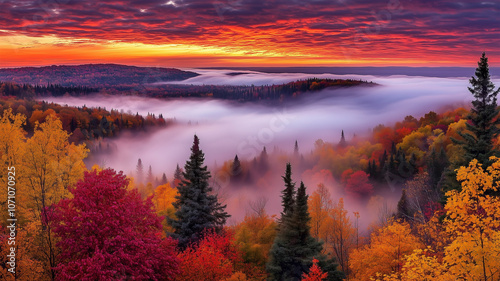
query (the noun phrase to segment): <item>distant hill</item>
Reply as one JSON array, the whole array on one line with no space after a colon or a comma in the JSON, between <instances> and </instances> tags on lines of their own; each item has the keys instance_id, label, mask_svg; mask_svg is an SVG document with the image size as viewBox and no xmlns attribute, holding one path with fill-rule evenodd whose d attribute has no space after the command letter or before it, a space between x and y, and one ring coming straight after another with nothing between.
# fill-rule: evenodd
<instances>
[{"instance_id":1,"label":"distant hill","mask_svg":"<svg viewBox=\"0 0 500 281\"><path fill-rule=\"evenodd\" d=\"M0 69L0 81L37 85L57 84L63 86L111 87L116 86L134 86L165 81L181 81L199 75L199 74L172 68L141 67L112 64L87 64L74 66L62 65L58 66L34 67L8 68Z\"/></svg>"}]
</instances>

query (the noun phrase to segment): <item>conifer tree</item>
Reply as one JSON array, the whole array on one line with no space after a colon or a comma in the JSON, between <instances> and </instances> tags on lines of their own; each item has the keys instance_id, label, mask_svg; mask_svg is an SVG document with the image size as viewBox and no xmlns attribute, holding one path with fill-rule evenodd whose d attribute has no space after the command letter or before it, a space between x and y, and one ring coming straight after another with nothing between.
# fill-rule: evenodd
<instances>
[{"instance_id":1,"label":"conifer tree","mask_svg":"<svg viewBox=\"0 0 500 281\"><path fill-rule=\"evenodd\" d=\"M328 273L328 280L341 280L344 276L341 272L337 271L337 264L331 260L327 261L325 256L321 255L322 247L322 243L318 241L310 235L310 227L309 225L310 217L308 209L308 198L305 185L301 182L300 186L295 192L295 184L291 180L291 167L288 162L285 174L283 177L285 184L285 188L282 194L282 203L284 208L281 219L279 231L270 252L270 259L267 265L267 270L270 275L269 280L289 281L294 281L301 280L301 276L309 271L314 257L319 257L321 267L325 269Z\"/></svg>"},{"instance_id":2,"label":"conifer tree","mask_svg":"<svg viewBox=\"0 0 500 281\"><path fill-rule=\"evenodd\" d=\"M295 141L294 150L294 157L298 157L299 155L299 149L297 140Z\"/></svg>"},{"instance_id":3,"label":"conifer tree","mask_svg":"<svg viewBox=\"0 0 500 281\"><path fill-rule=\"evenodd\" d=\"M176 187L182 182L183 178L183 172L181 168L180 168L178 164L177 163L176 169L174 173L174 179L171 186Z\"/></svg>"},{"instance_id":4,"label":"conifer tree","mask_svg":"<svg viewBox=\"0 0 500 281\"><path fill-rule=\"evenodd\" d=\"M339 146L342 147L346 146L347 143L346 142L344 134L344 133L343 129L341 133L341 138L339 142Z\"/></svg>"},{"instance_id":5,"label":"conifer tree","mask_svg":"<svg viewBox=\"0 0 500 281\"><path fill-rule=\"evenodd\" d=\"M285 188L282 192L282 201L283 211L281 214L281 221L283 221L285 216L286 217L290 217L293 211L295 192L295 184L292 180L291 176L292 174L291 169L291 165L292 164L288 163L286 164L286 168L285 175L281 177L283 178L285 184Z\"/></svg>"},{"instance_id":6,"label":"conifer tree","mask_svg":"<svg viewBox=\"0 0 500 281\"><path fill-rule=\"evenodd\" d=\"M136 167L137 179L137 183L143 183L144 175L142 160L139 157Z\"/></svg>"},{"instance_id":7,"label":"conifer tree","mask_svg":"<svg viewBox=\"0 0 500 281\"><path fill-rule=\"evenodd\" d=\"M176 219L168 219L174 230L173 237L178 240L180 249L186 248L189 244L198 242L206 231L213 230L219 233L229 216L225 211L226 205L221 205L218 201L217 196L212 194L212 188L209 184L210 172L207 171L207 166L204 165L204 154L199 147L199 139L195 134L190 159L186 162L182 181L177 188L179 193L173 205L177 210L175 214Z\"/></svg>"},{"instance_id":8,"label":"conifer tree","mask_svg":"<svg viewBox=\"0 0 500 281\"><path fill-rule=\"evenodd\" d=\"M168 181L167 177L165 173L164 174L163 172L161 181L159 185L163 185L167 183Z\"/></svg>"},{"instance_id":9,"label":"conifer tree","mask_svg":"<svg viewBox=\"0 0 500 281\"><path fill-rule=\"evenodd\" d=\"M469 81L471 86L468 89L474 97L471 110L467 117L469 122L466 123L466 129L470 132L458 132L463 140L452 139L454 143L461 145L465 152L461 160L456 163L452 163L446 172L446 180L443 187L444 191L456 189L461 190L460 185L456 179L456 174L455 170L461 166L467 166L471 160L476 159L482 164L485 170L491 165L490 156L498 156L498 151L493 148L493 140L500 134L500 130L497 126L500 124L500 120L496 117L499 113L497 106L497 95L500 89L495 90L495 87L490 78L488 60L483 51L474 75Z\"/></svg>"},{"instance_id":10,"label":"conifer tree","mask_svg":"<svg viewBox=\"0 0 500 281\"><path fill-rule=\"evenodd\" d=\"M236 181L240 180L242 175L242 169L241 164L237 155L236 155L232 164L231 169L231 180Z\"/></svg>"},{"instance_id":11,"label":"conifer tree","mask_svg":"<svg viewBox=\"0 0 500 281\"><path fill-rule=\"evenodd\" d=\"M462 144L465 151L464 160L463 164L467 164L473 159L477 159L479 163L483 164L484 169L491 165L490 157L497 154L493 147L493 140L499 135L500 129L496 126L500 124L500 120L496 117L500 111L497 108L497 95L500 89L495 90L495 85L491 82L488 65L488 60L483 52L475 72L475 77L472 77L469 81L471 85L468 89L476 99L472 101L472 107L468 117L471 122L466 122L466 129L472 133L467 133L459 132L460 136L464 137L464 141L458 143Z\"/></svg>"},{"instance_id":12,"label":"conifer tree","mask_svg":"<svg viewBox=\"0 0 500 281\"><path fill-rule=\"evenodd\" d=\"M427 171L430 177L432 188L436 188L440 180L445 169L448 165L448 158L444 149L442 148L440 149L439 154L436 152L434 148L433 148L429 157L428 156L427 165Z\"/></svg>"},{"instance_id":13,"label":"conifer tree","mask_svg":"<svg viewBox=\"0 0 500 281\"><path fill-rule=\"evenodd\" d=\"M269 168L269 163L268 156L267 152L266 147L264 147L261 153L259 158L260 166L260 171L262 172L266 172Z\"/></svg>"},{"instance_id":14,"label":"conifer tree","mask_svg":"<svg viewBox=\"0 0 500 281\"><path fill-rule=\"evenodd\" d=\"M150 165L149 165L147 177L147 183L154 183L154 178L152 170L152 166Z\"/></svg>"}]
</instances>

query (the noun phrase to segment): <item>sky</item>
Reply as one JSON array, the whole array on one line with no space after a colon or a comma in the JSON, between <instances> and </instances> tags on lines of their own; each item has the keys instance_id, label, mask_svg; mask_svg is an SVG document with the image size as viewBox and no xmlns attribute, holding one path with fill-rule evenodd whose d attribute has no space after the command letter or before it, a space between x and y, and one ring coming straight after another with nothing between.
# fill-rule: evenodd
<instances>
[{"instance_id":1,"label":"sky","mask_svg":"<svg viewBox=\"0 0 500 281\"><path fill-rule=\"evenodd\" d=\"M257 1L237 0L180 0L110 1L50 0L31 1L17 0L0 0L0 67L38 66L59 64L118 63L131 65L165 67L284 66L475 66L482 52L486 52L492 66L500 66L500 1L412 0L276 0Z\"/></svg>"}]
</instances>

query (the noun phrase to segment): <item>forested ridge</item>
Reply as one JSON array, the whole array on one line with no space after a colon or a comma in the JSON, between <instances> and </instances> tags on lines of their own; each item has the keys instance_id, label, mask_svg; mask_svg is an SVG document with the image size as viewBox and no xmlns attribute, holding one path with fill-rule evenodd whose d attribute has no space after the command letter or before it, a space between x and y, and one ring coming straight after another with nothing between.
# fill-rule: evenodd
<instances>
[{"instance_id":1,"label":"forested ridge","mask_svg":"<svg viewBox=\"0 0 500 281\"><path fill-rule=\"evenodd\" d=\"M170 181L165 174L154 174L152 167L138 159L135 172L128 175L98 166L87 169L83 163L89 152L85 144L72 143L62 114L68 110L99 121L123 117L119 114L98 109L73 108L3 97L0 127L0 169L6 171L10 165L22 172L16 179L18 209L15 214L18 222L15 250L18 256L15 276L8 272L9 232L5 223L8 212L2 212L0 277L9 280L139 280L456 280L500 280L500 203L498 188L500 177L498 88L491 83L487 58L483 53L469 87L473 100L470 108L456 108L441 112L430 112L419 118L409 116L391 126L378 125L369 136L346 138L343 131L336 142L317 140L312 152L302 152L298 142L293 143L293 153L263 150L255 159L240 159L238 155L210 171L206 165L202 139L195 135L192 143L186 143L184 149L192 149L188 160L175 170ZM214 189L213 178L221 172L229 176L230 185L234 188L250 183L262 186L276 178L282 182L281 211L277 216L266 213L265 202L253 205L253 211L235 225L226 225L230 214ZM380 220L372 223L367 233L359 226L360 213L345 206L345 201L354 199L366 205L378 203L387 192L401 194L397 208L381 213ZM325 185L338 181L334 195ZM1 205L6 205L7 189L2 189ZM10 179L2 173L0 182L5 187ZM313 186L304 183L304 178L313 178Z\"/></svg>"},{"instance_id":2,"label":"forested ridge","mask_svg":"<svg viewBox=\"0 0 500 281\"><path fill-rule=\"evenodd\" d=\"M86 64L84 65L58 65L39 67L0 68L0 81L7 81L21 84L40 85L55 84L67 87L72 86L101 87L123 85L134 85L152 83L162 81L178 81L197 76L199 74L172 68L148 67L141 67L113 64Z\"/></svg>"},{"instance_id":3,"label":"forested ridge","mask_svg":"<svg viewBox=\"0 0 500 281\"><path fill-rule=\"evenodd\" d=\"M21 98L33 98L51 96L83 96L92 94L107 95L135 95L159 98L211 98L242 101L266 101L281 102L285 100L296 98L307 93L317 92L327 88L336 89L343 87L362 86L375 86L375 83L366 81L347 79L326 79L312 78L275 85L247 86L215 85L197 85L182 83L182 80L197 76L199 74L174 69L158 68L144 68L119 65L95 64L97 65L63 66L55 66L36 68L24 68L0 69L0 87L0 96L15 96ZM178 81L179 84L171 84L171 81Z\"/></svg>"},{"instance_id":4,"label":"forested ridge","mask_svg":"<svg viewBox=\"0 0 500 281\"><path fill-rule=\"evenodd\" d=\"M108 110L100 107L95 108L85 107L74 107L30 99L21 99L11 96L0 97L0 112L4 112L11 109L13 114L20 114L26 117L22 127L30 136L34 131L37 125L43 123L49 115L55 115L61 122L63 129L70 134L69 138L70 142L80 143L104 138L117 136L120 132L125 130L134 131L144 131L173 123L172 119L166 119L161 115L150 114L143 116L136 113L120 111L112 109Z\"/></svg>"}]
</instances>

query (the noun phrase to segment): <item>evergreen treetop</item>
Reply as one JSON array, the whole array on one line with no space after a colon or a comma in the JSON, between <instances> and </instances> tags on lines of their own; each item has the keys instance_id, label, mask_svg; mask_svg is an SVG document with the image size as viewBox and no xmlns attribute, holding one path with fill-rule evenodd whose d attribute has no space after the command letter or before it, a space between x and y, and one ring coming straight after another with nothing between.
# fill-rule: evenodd
<instances>
[{"instance_id":1,"label":"evergreen treetop","mask_svg":"<svg viewBox=\"0 0 500 281\"><path fill-rule=\"evenodd\" d=\"M328 276L327 280L341 280L345 275L337 270L337 265L333 260L329 260L321 253L323 244L310 235L310 227L309 225L310 217L308 209L308 198L305 186L302 181L299 187L295 192L295 184L291 180L291 166L288 162L286 169L285 176L282 177L285 183L285 188L282 193L283 209L279 230L269 254L270 258L266 268L270 275L269 280L290 281L296 281L301 280L302 273L307 273L312 264L313 257L320 259L320 266L328 272Z\"/></svg>"},{"instance_id":2,"label":"evergreen treetop","mask_svg":"<svg viewBox=\"0 0 500 281\"><path fill-rule=\"evenodd\" d=\"M489 158L497 154L493 147L493 140L499 135L500 129L496 126L500 124L500 120L496 118L499 112L497 108L497 95L500 89L495 90L495 87L490 78L488 60L483 52L474 75L469 81L471 85L468 89L475 98L472 102L472 107L468 117L471 122L466 122L466 129L472 133L464 132L459 132L460 136L465 140L461 141L454 141L462 145L465 151L464 160L462 165L466 165L473 159L477 159L479 163L483 164L483 168L487 168L491 164Z\"/></svg>"},{"instance_id":3,"label":"evergreen treetop","mask_svg":"<svg viewBox=\"0 0 500 281\"><path fill-rule=\"evenodd\" d=\"M484 169L488 168L491 164L490 156L498 156L498 152L493 146L493 140L499 135L500 131L498 127L500 121L497 117L499 111L497 108L497 95L500 89L495 90L495 86L491 81L489 71L488 60L484 52L483 52L475 72L475 76L471 77L468 89L474 97L471 110L467 118L469 122L466 123L466 128L468 132L457 132L464 140L451 139L455 143L461 145L464 151L463 157L458 161L451 163L449 167L444 171L445 178L441 184L442 189L444 192L455 189L459 190L462 188L456 178L456 169L462 166L467 166L471 160L476 159L482 164Z\"/></svg>"},{"instance_id":4,"label":"evergreen treetop","mask_svg":"<svg viewBox=\"0 0 500 281\"><path fill-rule=\"evenodd\" d=\"M225 211L226 205L221 205L218 201L217 196L212 194L212 188L209 184L210 173L204 163L204 154L199 147L199 139L195 134L190 159L186 162L182 180L178 187L178 196L173 204L177 211L175 212L176 219L168 219L175 232L171 234L178 242L181 250L192 243L198 242L206 231L213 230L219 233L229 216Z\"/></svg>"},{"instance_id":5,"label":"evergreen treetop","mask_svg":"<svg viewBox=\"0 0 500 281\"><path fill-rule=\"evenodd\" d=\"M288 216L292 216L291 215L293 211L295 192L295 184L292 180L291 176L292 174L291 169L291 165L292 164L288 163L286 164L286 168L285 175L281 177L283 178L285 184L285 188L282 192L282 201L283 211L281 214L281 220L283 221L284 217Z\"/></svg>"}]
</instances>

